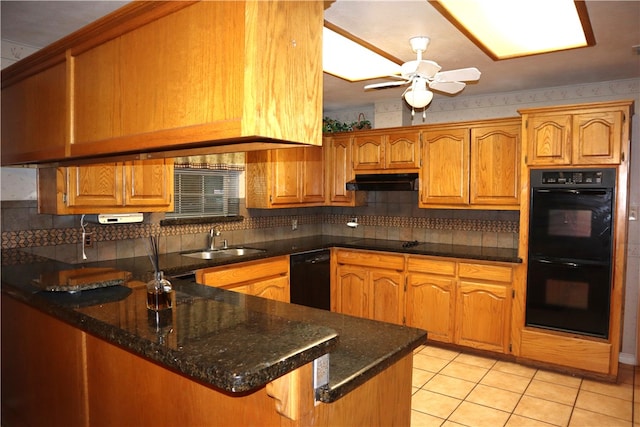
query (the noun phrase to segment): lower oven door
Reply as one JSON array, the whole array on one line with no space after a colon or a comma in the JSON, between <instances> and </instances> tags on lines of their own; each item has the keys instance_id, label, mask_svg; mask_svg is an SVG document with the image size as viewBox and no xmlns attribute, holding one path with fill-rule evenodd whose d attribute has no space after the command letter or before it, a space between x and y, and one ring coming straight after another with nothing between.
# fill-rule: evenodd
<instances>
[{"instance_id":1,"label":"lower oven door","mask_svg":"<svg viewBox=\"0 0 640 427\"><path fill-rule=\"evenodd\" d=\"M570 260L534 259L529 260L527 283L526 314L526 326L536 327L581 334L604 338L608 338L611 283L611 273L608 265Z\"/></svg>"}]
</instances>

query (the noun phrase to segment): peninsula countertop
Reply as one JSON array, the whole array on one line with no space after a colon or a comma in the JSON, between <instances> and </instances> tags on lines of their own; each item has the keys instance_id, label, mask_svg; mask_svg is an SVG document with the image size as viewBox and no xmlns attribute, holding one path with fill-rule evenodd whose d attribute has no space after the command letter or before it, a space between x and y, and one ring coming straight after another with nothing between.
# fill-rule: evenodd
<instances>
[{"instance_id":1,"label":"peninsula countertop","mask_svg":"<svg viewBox=\"0 0 640 427\"><path fill-rule=\"evenodd\" d=\"M329 352L329 384L317 390L317 399L329 403L335 401L401 359L427 340L425 331L260 298L197 284L193 279L171 279L176 295L176 307L159 317L149 316L145 306L146 290L138 285L149 278L150 262L143 257L73 265L42 259L31 259L22 264L2 265L2 292L86 332L198 381L232 393L241 393L255 389ZM74 293L44 291L36 282L43 274L88 268L112 268L130 273L124 284ZM168 269L177 272L193 269L201 260L182 261L183 256L168 253L161 260ZM318 239L298 241L300 249L317 249ZM283 254L272 243L269 257ZM281 251L292 251L290 242L281 243ZM180 265L169 263L176 255Z\"/></svg>"}]
</instances>

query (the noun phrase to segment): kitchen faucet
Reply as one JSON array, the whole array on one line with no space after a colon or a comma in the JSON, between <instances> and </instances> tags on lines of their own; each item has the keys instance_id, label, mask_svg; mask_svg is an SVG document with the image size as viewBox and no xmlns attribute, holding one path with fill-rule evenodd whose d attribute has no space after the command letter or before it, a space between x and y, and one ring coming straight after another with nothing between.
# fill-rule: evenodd
<instances>
[{"instance_id":1,"label":"kitchen faucet","mask_svg":"<svg viewBox=\"0 0 640 427\"><path fill-rule=\"evenodd\" d=\"M209 250L212 251L216 250L215 245L215 238L221 234L220 228L219 226L215 226L210 229L209 234Z\"/></svg>"}]
</instances>

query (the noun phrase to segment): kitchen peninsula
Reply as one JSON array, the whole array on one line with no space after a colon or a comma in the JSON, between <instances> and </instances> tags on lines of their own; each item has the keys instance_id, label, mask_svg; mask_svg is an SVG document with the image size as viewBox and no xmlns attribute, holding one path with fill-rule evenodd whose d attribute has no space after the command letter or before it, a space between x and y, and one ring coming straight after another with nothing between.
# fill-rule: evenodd
<instances>
[{"instance_id":1,"label":"kitchen peninsula","mask_svg":"<svg viewBox=\"0 0 640 427\"><path fill-rule=\"evenodd\" d=\"M158 317L147 315L145 283L151 265L140 258L74 265L39 259L2 267L2 425L262 425L410 425L412 350L426 340L425 331L259 298L197 284L191 279L172 279L176 295L176 307ZM61 277L59 271L112 269L123 284L77 293L43 291L44 278ZM313 360L329 365L328 384L313 388ZM162 259L169 270L177 273L193 266L169 264L171 259L189 262L171 254Z\"/></svg>"}]
</instances>

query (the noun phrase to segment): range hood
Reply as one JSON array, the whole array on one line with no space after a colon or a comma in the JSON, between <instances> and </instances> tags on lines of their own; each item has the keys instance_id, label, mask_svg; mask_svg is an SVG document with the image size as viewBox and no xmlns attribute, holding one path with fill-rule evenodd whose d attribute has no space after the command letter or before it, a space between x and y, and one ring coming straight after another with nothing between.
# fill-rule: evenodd
<instances>
[{"instance_id":1,"label":"range hood","mask_svg":"<svg viewBox=\"0 0 640 427\"><path fill-rule=\"evenodd\" d=\"M399 174L366 174L356 175L355 179L346 183L346 189L350 191L413 191L418 190L418 173L403 173Z\"/></svg>"}]
</instances>

